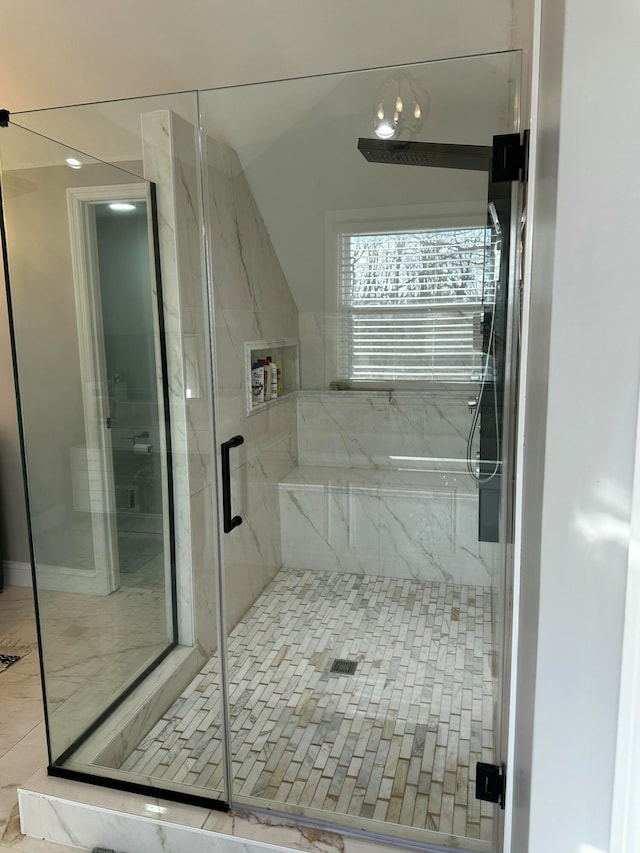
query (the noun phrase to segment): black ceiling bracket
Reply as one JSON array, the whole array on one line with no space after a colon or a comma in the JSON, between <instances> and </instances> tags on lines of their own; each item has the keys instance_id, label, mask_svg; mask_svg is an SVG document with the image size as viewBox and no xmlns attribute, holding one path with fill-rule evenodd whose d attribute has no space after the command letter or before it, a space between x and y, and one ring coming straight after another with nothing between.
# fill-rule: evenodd
<instances>
[{"instance_id":1,"label":"black ceiling bracket","mask_svg":"<svg viewBox=\"0 0 640 853\"><path fill-rule=\"evenodd\" d=\"M493 136L491 180L495 183L518 181L527 181L529 132L527 129L522 136L518 133Z\"/></svg>"},{"instance_id":2,"label":"black ceiling bracket","mask_svg":"<svg viewBox=\"0 0 640 853\"><path fill-rule=\"evenodd\" d=\"M0 109L0 127L8 127L9 123L10 112L8 110Z\"/></svg>"}]
</instances>

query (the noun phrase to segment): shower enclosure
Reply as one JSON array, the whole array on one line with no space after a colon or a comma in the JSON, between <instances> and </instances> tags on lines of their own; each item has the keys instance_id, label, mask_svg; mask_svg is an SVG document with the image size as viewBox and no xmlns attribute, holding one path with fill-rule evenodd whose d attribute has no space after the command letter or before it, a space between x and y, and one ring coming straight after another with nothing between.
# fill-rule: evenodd
<instances>
[{"instance_id":1,"label":"shower enclosure","mask_svg":"<svg viewBox=\"0 0 640 853\"><path fill-rule=\"evenodd\" d=\"M476 799L477 764L501 765L504 751L510 556L509 552L518 300L515 287L519 184L499 179L492 157L494 136L518 132L519 53L510 53L18 114L0 132L3 237L46 709L50 773L200 803L260 809L325 825L469 850L498 850L501 836L500 804Z\"/></svg>"}]
</instances>

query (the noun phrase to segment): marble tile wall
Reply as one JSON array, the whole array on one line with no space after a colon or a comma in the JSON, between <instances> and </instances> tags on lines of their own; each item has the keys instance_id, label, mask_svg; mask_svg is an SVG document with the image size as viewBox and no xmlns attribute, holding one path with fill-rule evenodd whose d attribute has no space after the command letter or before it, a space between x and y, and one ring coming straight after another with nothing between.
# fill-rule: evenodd
<instances>
[{"instance_id":1,"label":"marble tile wall","mask_svg":"<svg viewBox=\"0 0 640 853\"><path fill-rule=\"evenodd\" d=\"M282 566L279 515L278 484L295 465L297 460L296 405L292 397L264 410L246 414L246 371L244 346L247 341L298 338L298 319L297 308L237 155L226 146L210 138L207 149L209 225L211 240L215 336L214 379L216 386L217 441L222 442L237 434L244 435L245 443L231 452L232 482L232 513L243 516L243 524L224 537L222 545L228 628L235 625Z\"/></svg>"},{"instance_id":2,"label":"marble tile wall","mask_svg":"<svg viewBox=\"0 0 640 853\"><path fill-rule=\"evenodd\" d=\"M298 394L298 450L300 465L318 465L385 468L434 468L433 460L453 459L463 461L466 457L466 444L471 424L467 401L478 392L473 386L461 388L444 388L428 392L304 391Z\"/></svg>"},{"instance_id":3,"label":"marble tile wall","mask_svg":"<svg viewBox=\"0 0 640 853\"><path fill-rule=\"evenodd\" d=\"M335 315L324 312L299 311L300 340L301 376L301 387L306 390L327 390L332 382L337 380L339 372L338 365L338 350L337 331L339 324Z\"/></svg>"},{"instance_id":4,"label":"marble tile wall","mask_svg":"<svg viewBox=\"0 0 640 853\"><path fill-rule=\"evenodd\" d=\"M491 586L499 549L492 543L477 542L478 497L475 487L468 475L394 471L389 469L354 469L307 466L296 469L280 486L280 507L283 547L283 566L287 568L338 571L383 577Z\"/></svg>"},{"instance_id":5,"label":"marble tile wall","mask_svg":"<svg viewBox=\"0 0 640 853\"><path fill-rule=\"evenodd\" d=\"M441 580L466 584L492 585L498 563L498 548L492 544L478 542L478 491L466 468L466 446L471 420L466 401L475 393L473 387L442 387L429 392L304 391L298 393L298 467L280 486L280 501L284 567L342 571L426 581Z\"/></svg>"}]
</instances>

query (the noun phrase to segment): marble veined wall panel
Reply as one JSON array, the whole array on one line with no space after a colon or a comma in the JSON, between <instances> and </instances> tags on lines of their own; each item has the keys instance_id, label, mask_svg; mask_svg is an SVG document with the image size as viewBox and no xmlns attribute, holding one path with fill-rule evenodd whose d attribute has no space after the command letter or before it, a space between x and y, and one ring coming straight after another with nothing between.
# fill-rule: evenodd
<instances>
[{"instance_id":1,"label":"marble veined wall panel","mask_svg":"<svg viewBox=\"0 0 640 853\"><path fill-rule=\"evenodd\" d=\"M427 392L305 391L298 393L298 445L300 465L317 465L384 468L412 467L432 469L444 460L465 460L467 439L472 424L466 401L473 396L473 389L454 389Z\"/></svg>"},{"instance_id":2,"label":"marble veined wall panel","mask_svg":"<svg viewBox=\"0 0 640 853\"><path fill-rule=\"evenodd\" d=\"M204 510L211 505L210 496L213 485L211 402L206 363L208 328L203 296L201 243L201 212L197 165L197 134L194 126L169 110L156 110L142 115L142 127L145 176L156 184L159 237L170 406L174 499L178 619L180 643L197 643L207 655L216 648L215 571L215 551L212 533L215 515Z\"/></svg>"},{"instance_id":3,"label":"marble veined wall panel","mask_svg":"<svg viewBox=\"0 0 640 853\"><path fill-rule=\"evenodd\" d=\"M237 434L245 436L244 444L231 451L232 483L232 513L243 516L243 524L223 538L223 560L228 628L234 626L282 566L278 484L297 463L297 410L294 398L284 399L265 409L248 414L246 410L246 387L245 342L298 337L298 317L296 305L254 198L237 156L229 147L210 139L207 146L208 170L208 206L211 241L215 336L214 376L216 387L216 422L218 441L222 442Z\"/></svg>"},{"instance_id":4,"label":"marble veined wall panel","mask_svg":"<svg viewBox=\"0 0 640 853\"><path fill-rule=\"evenodd\" d=\"M287 568L323 571L338 571L426 581L435 581L490 586L498 546L477 541L478 494L468 475L444 476L434 472L409 472L409 477L395 471L300 466L279 487L283 566Z\"/></svg>"}]
</instances>

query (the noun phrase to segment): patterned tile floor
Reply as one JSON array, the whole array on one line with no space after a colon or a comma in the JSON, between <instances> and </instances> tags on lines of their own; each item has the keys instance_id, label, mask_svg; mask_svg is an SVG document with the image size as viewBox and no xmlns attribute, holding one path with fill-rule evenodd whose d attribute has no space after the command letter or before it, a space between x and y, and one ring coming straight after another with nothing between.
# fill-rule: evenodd
<instances>
[{"instance_id":1,"label":"patterned tile floor","mask_svg":"<svg viewBox=\"0 0 640 853\"><path fill-rule=\"evenodd\" d=\"M494 806L474 800L475 761L493 761L494 661L491 639L492 595L488 588L340 574L282 570L229 637L231 738L235 795L251 796L485 840L492 839ZM222 778L218 662L212 659L125 762L122 769L219 791ZM354 676L329 673L334 658L347 658L359 662Z\"/></svg>"}]
</instances>

